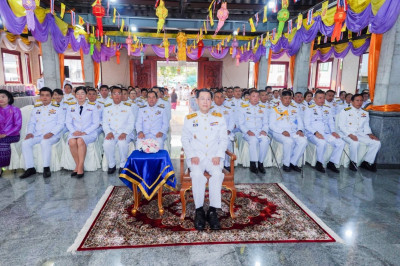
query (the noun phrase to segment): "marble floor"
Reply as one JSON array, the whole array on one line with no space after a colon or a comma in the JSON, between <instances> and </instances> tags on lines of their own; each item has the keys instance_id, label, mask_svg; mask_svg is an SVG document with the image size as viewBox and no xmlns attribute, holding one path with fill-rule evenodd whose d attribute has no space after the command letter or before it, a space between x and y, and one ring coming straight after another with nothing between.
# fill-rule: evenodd
<instances>
[{"instance_id":1,"label":"marble floor","mask_svg":"<svg viewBox=\"0 0 400 266\"><path fill-rule=\"evenodd\" d=\"M305 165L303 176L298 173L285 173L281 177L277 168L269 168L266 175L251 174L248 169L238 167L236 171L236 183L258 183L281 182L289 189L311 210L344 240L345 244L333 243L263 244L215 245L185 246L114 250L70 253L65 252L74 240L105 190L110 185L122 185L116 174L110 176L101 171L87 172L83 179L71 178L67 170L53 173L51 178L45 179L39 174L24 180L17 178L21 173L5 172L0 180L0 265L185 265L306 265L400 265L400 225L400 170L380 170L376 173L361 171L360 175L342 168L340 174L327 173L321 174ZM174 160L175 169L179 171L178 160Z\"/></svg>"}]
</instances>

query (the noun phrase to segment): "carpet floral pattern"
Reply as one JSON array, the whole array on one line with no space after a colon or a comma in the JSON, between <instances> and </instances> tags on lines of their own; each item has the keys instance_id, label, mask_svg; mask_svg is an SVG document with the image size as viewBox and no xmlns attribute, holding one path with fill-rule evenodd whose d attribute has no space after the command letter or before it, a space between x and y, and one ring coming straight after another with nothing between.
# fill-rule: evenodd
<instances>
[{"instance_id":1,"label":"carpet floral pattern","mask_svg":"<svg viewBox=\"0 0 400 266\"><path fill-rule=\"evenodd\" d=\"M133 203L132 192L126 187L114 187L110 195L79 246L78 251L115 248L126 248L173 245L208 244L295 242L332 242L336 241L327 231L302 209L296 201L291 198L279 184L237 184L237 198L235 204L235 212L236 218L232 219L229 215L228 206L223 203L219 214L222 230L218 231L206 230L200 233L194 229L194 202L187 202L187 214L184 221L180 221L181 207L179 192L171 192L166 190L163 196L163 204L165 211L163 218L159 216L157 201L156 197L149 202L143 198L140 204L139 212L135 217L129 214ZM227 191L222 193L224 199L228 200L231 192Z\"/></svg>"}]
</instances>

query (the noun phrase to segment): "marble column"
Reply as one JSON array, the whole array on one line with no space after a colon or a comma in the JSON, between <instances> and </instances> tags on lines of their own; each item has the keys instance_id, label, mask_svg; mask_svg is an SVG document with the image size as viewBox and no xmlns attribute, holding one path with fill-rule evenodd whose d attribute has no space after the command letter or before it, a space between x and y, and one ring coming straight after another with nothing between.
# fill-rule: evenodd
<instances>
[{"instance_id":1,"label":"marble column","mask_svg":"<svg viewBox=\"0 0 400 266\"><path fill-rule=\"evenodd\" d=\"M396 104L400 104L400 77L399 73L400 65L400 16L393 28L383 35L378 70L374 98L374 105ZM370 111L370 125L373 132L382 141L382 147L377 156L377 163L379 168L400 168L400 141L400 113L396 112L384 112Z\"/></svg>"},{"instance_id":2,"label":"marble column","mask_svg":"<svg viewBox=\"0 0 400 266\"><path fill-rule=\"evenodd\" d=\"M45 87L49 87L51 89L60 88L61 86L60 82L59 61L58 55L54 49L51 34L50 35L49 33L47 42L42 43L42 53L43 69L44 85Z\"/></svg>"},{"instance_id":3,"label":"marble column","mask_svg":"<svg viewBox=\"0 0 400 266\"><path fill-rule=\"evenodd\" d=\"M84 54L84 63L85 81L85 85L88 86L95 87L94 84L94 66L92 57L89 52L88 54Z\"/></svg>"},{"instance_id":4,"label":"marble column","mask_svg":"<svg viewBox=\"0 0 400 266\"><path fill-rule=\"evenodd\" d=\"M296 55L294 71L294 78L293 91L296 92L300 92L304 93L307 91L308 87L309 66L311 47L311 43L303 43L299 51Z\"/></svg>"},{"instance_id":5,"label":"marble column","mask_svg":"<svg viewBox=\"0 0 400 266\"><path fill-rule=\"evenodd\" d=\"M259 62L259 69L257 86L258 90L264 90L267 85L267 77L268 65L268 61L265 56L262 56Z\"/></svg>"}]
</instances>

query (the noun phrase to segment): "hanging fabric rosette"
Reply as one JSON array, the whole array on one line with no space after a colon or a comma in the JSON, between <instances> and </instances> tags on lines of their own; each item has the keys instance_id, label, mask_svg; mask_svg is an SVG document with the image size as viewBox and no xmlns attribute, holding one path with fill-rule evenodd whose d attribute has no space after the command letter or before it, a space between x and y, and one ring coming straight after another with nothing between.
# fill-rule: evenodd
<instances>
[{"instance_id":1,"label":"hanging fabric rosette","mask_svg":"<svg viewBox=\"0 0 400 266\"><path fill-rule=\"evenodd\" d=\"M337 10L334 16L335 25L334 28L333 32L331 36L331 42L338 41L340 40L341 32L343 25L344 20L345 22L346 17L346 13L347 7L346 0L338 0L337 3Z\"/></svg>"},{"instance_id":2,"label":"hanging fabric rosette","mask_svg":"<svg viewBox=\"0 0 400 266\"><path fill-rule=\"evenodd\" d=\"M34 31L35 29L34 11L36 8L36 4L35 0L23 0L22 3L23 6L26 10L26 15L28 28L30 31Z\"/></svg>"},{"instance_id":3,"label":"hanging fabric rosette","mask_svg":"<svg viewBox=\"0 0 400 266\"><path fill-rule=\"evenodd\" d=\"M282 34L285 24L285 22L289 19L290 13L287 8L288 8L288 0L282 0L282 8L278 13L278 14L277 18L279 22L278 29L278 36L280 37Z\"/></svg>"},{"instance_id":4,"label":"hanging fabric rosette","mask_svg":"<svg viewBox=\"0 0 400 266\"><path fill-rule=\"evenodd\" d=\"M219 20L217 27L215 31L214 36L216 36L216 35L223 26L225 21L228 17L229 15L229 11L227 9L227 2L223 2L221 5L221 8L218 10L217 15L217 16Z\"/></svg>"},{"instance_id":5,"label":"hanging fabric rosette","mask_svg":"<svg viewBox=\"0 0 400 266\"><path fill-rule=\"evenodd\" d=\"M158 33L162 30L165 23L165 20L168 15L168 11L163 0L160 0L158 7L156 2L156 16L158 17L157 28L157 33Z\"/></svg>"},{"instance_id":6,"label":"hanging fabric rosette","mask_svg":"<svg viewBox=\"0 0 400 266\"><path fill-rule=\"evenodd\" d=\"M99 31L99 35L102 36L103 36L103 28L102 19L105 15L105 9L101 4L101 0L97 0L92 4L93 8L92 12L95 17L96 17L97 25Z\"/></svg>"}]
</instances>

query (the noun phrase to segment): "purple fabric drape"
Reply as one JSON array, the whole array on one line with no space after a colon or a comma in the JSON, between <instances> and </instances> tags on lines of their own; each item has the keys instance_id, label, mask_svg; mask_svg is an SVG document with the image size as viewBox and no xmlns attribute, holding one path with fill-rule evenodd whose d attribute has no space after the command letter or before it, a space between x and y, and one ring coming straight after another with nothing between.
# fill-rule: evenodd
<instances>
[{"instance_id":1,"label":"purple fabric drape","mask_svg":"<svg viewBox=\"0 0 400 266\"><path fill-rule=\"evenodd\" d=\"M188 48L187 51L187 57L188 57L192 60L197 60L201 57L203 56L205 49L205 47L202 48L204 49L202 49L200 57L198 57L198 48L192 49L191 49L189 54Z\"/></svg>"},{"instance_id":2,"label":"purple fabric drape","mask_svg":"<svg viewBox=\"0 0 400 266\"><path fill-rule=\"evenodd\" d=\"M217 50L212 51L212 47L207 47L208 50L213 58L218 59L222 59L226 56L229 51L229 48L227 47L222 49L222 52L215 51Z\"/></svg>"},{"instance_id":3,"label":"purple fabric drape","mask_svg":"<svg viewBox=\"0 0 400 266\"><path fill-rule=\"evenodd\" d=\"M358 32L368 26L369 20L372 13L371 5L368 5L366 9L360 13L356 13L351 10L350 6L347 11L346 21L346 25L349 30L353 32Z\"/></svg>"},{"instance_id":4,"label":"purple fabric drape","mask_svg":"<svg viewBox=\"0 0 400 266\"><path fill-rule=\"evenodd\" d=\"M398 0L386 0L377 13L374 17L371 11L370 26L370 32L380 34L384 33L390 30L396 22L400 14L400 1Z\"/></svg>"},{"instance_id":5,"label":"purple fabric drape","mask_svg":"<svg viewBox=\"0 0 400 266\"><path fill-rule=\"evenodd\" d=\"M152 48L155 53L158 57L165 58L165 48L163 47L158 46L160 45L151 45ZM169 56L173 53L174 49L174 47L176 46L172 45L170 46L169 47Z\"/></svg>"},{"instance_id":6,"label":"purple fabric drape","mask_svg":"<svg viewBox=\"0 0 400 266\"><path fill-rule=\"evenodd\" d=\"M132 51L131 49L131 56L135 56L137 57L141 56L141 49L135 49L135 51ZM143 51L145 52L150 45L143 45ZM123 44L122 47L125 47L123 48L127 49L127 44Z\"/></svg>"},{"instance_id":7,"label":"purple fabric drape","mask_svg":"<svg viewBox=\"0 0 400 266\"><path fill-rule=\"evenodd\" d=\"M326 54L322 54L320 50L317 50L315 54L312 57L311 62L313 63L319 60L323 62L324 62L328 61L331 57L333 54L335 58L339 58L341 59L345 58L347 54L348 54L350 50L355 56L360 56L365 53L365 51L369 48L370 42L370 38L368 38L362 46L358 48L355 48L352 43L353 42L349 42L349 43L345 50L340 53L336 52L336 51L333 46Z\"/></svg>"},{"instance_id":8,"label":"purple fabric drape","mask_svg":"<svg viewBox=\"0 0 400 266\"><path fill-rule=\"evenodd\" d=\"M5 0L1 0L0 3L0 14L2 18L4 24L9 31L14 34L17 35L21 34L27 23L26 16L20 17L16 17L13 12L9 6L7 1Z\"/></svg>"},{"instance_id":9,"label":"purple fabric drape","mask_svg":"<svg viewBox=\"0 0 400 266\"><path fill-rule=\"evenodd\" d=\"M109 61L111 57L115 56L116 50L112 47L107 47L103 45L102 44L100 51L95 47L92 57L95 62L108 61Z\"/></svg>"},{"instance_id":10,"label":"purple fabric drape","mask_svg":"<svg viewBox=\"0 0 400 266\"><path fill-rule=\"evenodd\" d=\"M287 51L285 50L281 50L280 52L276 53L272 53L271 58L275 60L280 58L286 54L287 56Z\"/></svg>"}]
</instances>

